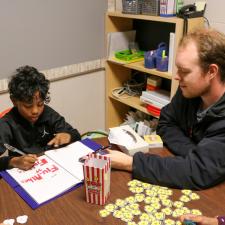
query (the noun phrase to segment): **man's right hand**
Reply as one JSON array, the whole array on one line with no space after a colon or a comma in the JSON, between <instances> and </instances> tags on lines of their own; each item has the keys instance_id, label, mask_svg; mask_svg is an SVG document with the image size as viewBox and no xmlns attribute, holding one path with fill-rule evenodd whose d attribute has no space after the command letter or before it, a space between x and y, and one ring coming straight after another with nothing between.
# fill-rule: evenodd
<instances>
[{"instance_id":1,"label":"man's right hand","mask_svg":"<svg viewBox=\"0 0 225 225\"><path fill-rule=\"evenodd\" d=\"M18 157L14 157L10 160L9 165L11 167L19 168L20 169L24 170L28 170L33 167L33 166L37 159L37 156L34 154L29 154L22 156Z\"/></svg>"}]
</instances>

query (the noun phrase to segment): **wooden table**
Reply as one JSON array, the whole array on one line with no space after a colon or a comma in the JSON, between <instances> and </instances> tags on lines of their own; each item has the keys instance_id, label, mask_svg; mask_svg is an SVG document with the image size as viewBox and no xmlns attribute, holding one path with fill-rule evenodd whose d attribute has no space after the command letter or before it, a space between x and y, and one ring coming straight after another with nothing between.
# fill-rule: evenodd
<instances>
[{"instance_id":1,"label":"wooden table","mask_svg":"<svg viewBox=\"0 0 225 225\"><path fill-rule=\"evenodd\" d=\"M85 198L85 194L83 186L53 201L34 210L29 207L13 190L3 179L0 179L0 221L11 218L16 219L17 216L28 215L28 221L25 225L87 225L110 224L114 225L127 224L115 218L111 215L105 218L101 218L99 215L99 210L105 207L86 203ZM200 200L192 201L184 205L192 209L197 209L201 210L203 214L210 216L220 215L225 214L225 183L222 184L210 189L196 192L200 195ZM116 199L120 198L124 199L126 197L133 195L128 189L127 184L132 178L130 173L112 170L111 175L111 194L107 203L115 203ZM151 150L151 153L165 156L170 153L165 149L158 149L156 150ZM173 189L173 200L176 200L181 194L180 190ZM107 139L98 139L97 142L103 144L107 144Z\"/></svg>"}]
</instances>

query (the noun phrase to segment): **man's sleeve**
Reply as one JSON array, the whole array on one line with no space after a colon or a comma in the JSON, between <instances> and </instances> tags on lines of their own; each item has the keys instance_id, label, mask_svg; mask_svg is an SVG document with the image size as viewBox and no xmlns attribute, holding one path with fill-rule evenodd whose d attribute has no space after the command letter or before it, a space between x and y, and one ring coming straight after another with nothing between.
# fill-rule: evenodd
<instances>
[{"instance_id":1,"label":"man's sleeve","mask_svg":"<svg viewBox=\"0 0 225 225\"><path fill-rule=\"evenodd\" d=\"M160 116L159 123L157 128L157 132L161 137L165 146L167 146L172 153L176 155L184 156L186 155L192 150L196 147L196 145L187 134L185 134L184 127L182 130L182 128L188 119L188 116L190 117L191 116L186 114L188 113L184 104L184 99L181 95L181 91L178 89L177 93L169 104L162 108ZM183 118L187 118L186 120Z\"/></svg>"},{"instance_id":2,"label":"man's sleeve","mask_svg":"<svg viewBox=\"0 0 225 225\"><path fill-rule=\"evenodd\" d=\"M204 189L215 185L225 180L225 128L221 128L216 130L214 128L212 132L208 132L207 136L196 146L196 148L184 157L179 156L162 158L156 155L144 154L140 152L135 154L133 160L133 177L141 180L155 184L171 187L179 188L198 189ZM224 126L224 122L220 126Z\"/></svg>"}]
</instances>

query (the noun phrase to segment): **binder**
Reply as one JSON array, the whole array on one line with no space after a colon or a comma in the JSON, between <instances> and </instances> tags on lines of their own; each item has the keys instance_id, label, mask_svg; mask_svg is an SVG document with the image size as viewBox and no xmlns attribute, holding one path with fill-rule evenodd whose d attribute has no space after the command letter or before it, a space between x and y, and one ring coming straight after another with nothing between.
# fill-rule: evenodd
<instances>
[{"instance_id":1,"label":"binder","mask_svg":"<svg viewBox=\"0 0 225 225\"><path fill-rule=\"evenodd\" d=\"M50 199L40 204L39 204L25 191L11 175L6 171L2 171L0 174L2 177L14 190L32 209L35 209L54 200L55 199L79 187L84 183L82 182L77 183L75 186L74 186L69 189ZM80 142L88 147L94 151L95 151L101 148L102 146L99 144L98 144L92 140L87 138L88 139L81 140Z\"/></svg>"}]
</instances>

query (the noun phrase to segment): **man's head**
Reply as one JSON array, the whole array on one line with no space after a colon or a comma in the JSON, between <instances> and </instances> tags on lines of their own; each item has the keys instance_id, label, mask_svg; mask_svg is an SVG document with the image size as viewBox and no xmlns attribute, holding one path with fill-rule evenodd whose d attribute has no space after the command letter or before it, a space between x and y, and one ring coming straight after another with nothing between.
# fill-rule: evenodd
<instances>
[{"instance_id":1,"label":"man's head","mask_svg":"<svg viewBox=\"0 0 225 225\"><path fill-rule=\"evenodd\" d=\"M178 48L176 60L176 65L178 70L175 79L180 82L180 87L182 91L184 96L189 98L193 97L202 96L209 91L213 80L217 79L221 84L225 82L225 35L215 30L211 29L201 29L196 31L189 33L181 40Z\"/></svg>"},{"instance_id":2,"label":"man's head","mask_svg":"<svg viewBox=\"0 0 225 225\"><path fill-rule=\"evenodd\" d=\"M48 104L50 100L49 93L49 82L42 73L38 72L36 68L29 66L25 66L17 69L15 75L13 75L8 85L10 97L15 107L17 107L20 114L31 123L35 123L44 110L44 103Z\"/></svg>"}]
</instances>

